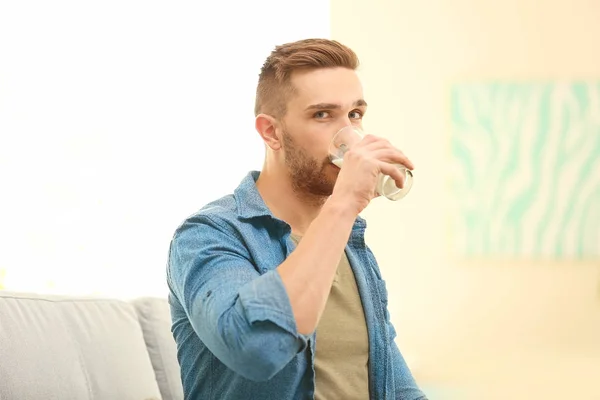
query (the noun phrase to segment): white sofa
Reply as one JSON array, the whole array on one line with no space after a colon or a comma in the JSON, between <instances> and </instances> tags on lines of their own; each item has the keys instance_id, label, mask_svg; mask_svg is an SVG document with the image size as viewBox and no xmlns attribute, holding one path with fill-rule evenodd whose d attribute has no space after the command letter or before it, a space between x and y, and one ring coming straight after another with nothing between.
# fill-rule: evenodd
<instances>
[{"instance_id":1,"label":"white sofa","mask_svg":"<svg viewBox=\"0 0 600 400\"><path fill-rule=\"evenodd\" d=\"M141 298L130 302L113 299L85 297L65 297L5 292L0 291L0 400L182 400L183 396L176 354L176 347L170 331L170 314L167 299L151 298Z\"/></svg>"}]
</instances>

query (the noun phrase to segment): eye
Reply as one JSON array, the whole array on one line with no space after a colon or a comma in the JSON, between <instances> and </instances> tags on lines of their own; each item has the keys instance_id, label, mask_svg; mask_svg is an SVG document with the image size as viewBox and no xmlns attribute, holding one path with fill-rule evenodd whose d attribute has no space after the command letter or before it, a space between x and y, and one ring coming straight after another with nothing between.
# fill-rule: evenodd
<instances>
[{"instance_id":1,"label":"eye","mask_svg":"<svg viewBox=\"0 0 600 400\"><path fill-rule=\"evenodd\" d=\"M315 118L320 119L324 119L329 117L330 116L329 112L325 111L318 111L312 116Z\"/></svg>"},{"instance_id":2,"label":"eye","mask_svg":"<svg viewBox=\"0 0 600 400\"><path fill-rule=\"evenodd\" d=\"M355 111L351 111L348 115L350 119L360 119L363 117L363 113L362 112L358 110L353 110Z\"/></svg>"}]
</instances>

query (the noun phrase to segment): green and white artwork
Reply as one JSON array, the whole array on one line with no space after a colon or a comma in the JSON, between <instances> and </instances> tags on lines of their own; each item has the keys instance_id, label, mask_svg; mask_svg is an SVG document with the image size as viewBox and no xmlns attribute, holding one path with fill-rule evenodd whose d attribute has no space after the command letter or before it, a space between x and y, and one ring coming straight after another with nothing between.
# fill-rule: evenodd
<instances>
[{"instance_id":1,"label":"green and white artwork","mask_svg":"<svg viewBox=\"0 0 600 400\"><path fill-rule=\"evenodd\" d=\"M600 82L542 82L541 83L501 82L469 83L454 85L451 92L452 134L451 138L453 211L451 236L455 252L462 256L557 260L600 259Z\"/></svg>"}]
</instances>

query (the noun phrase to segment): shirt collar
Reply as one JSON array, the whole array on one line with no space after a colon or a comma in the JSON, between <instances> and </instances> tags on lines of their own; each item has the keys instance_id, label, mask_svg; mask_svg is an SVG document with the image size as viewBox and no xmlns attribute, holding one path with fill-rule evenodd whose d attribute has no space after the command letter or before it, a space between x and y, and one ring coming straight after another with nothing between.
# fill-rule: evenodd
<instances>
[{"instance_id":1,"label":"shirt collar","mask_svg":"<svg viewBox=\"0 0 600 400\"><path fill-rule=\"evenodd\" d=\"M239 216L243 219L250 219L260 217L274 217L264 202L256 186L256 182L260 174L260 171L250 171L235 190L234 195Z\"/></svg>"}]
</instances>

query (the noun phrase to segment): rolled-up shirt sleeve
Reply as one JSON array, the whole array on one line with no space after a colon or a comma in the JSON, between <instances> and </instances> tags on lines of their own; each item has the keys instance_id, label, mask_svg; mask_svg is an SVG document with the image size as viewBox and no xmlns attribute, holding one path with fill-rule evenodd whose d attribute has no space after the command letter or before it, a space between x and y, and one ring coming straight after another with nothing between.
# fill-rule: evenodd
<instances>
[{"instance_id":1,"label":"rolled-up shirt sleeve","mask_svg":"<svg viewBox=\"0 0 600 400\"><path fill-rule=\"evenodd\" d=\"M168 270L168 280L170 288L183 307L195 332L211 352L229 368L248 379L256 381L266 381L276 374L307 346L307 337L298 333L289 298L279 274L275 269L261 275L252 264L248 251L233 229L223 222L205 215L199 215L186 221L177 231L171 243Z\"/></svg>"}]
</instances>

